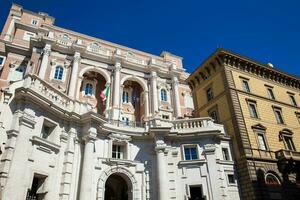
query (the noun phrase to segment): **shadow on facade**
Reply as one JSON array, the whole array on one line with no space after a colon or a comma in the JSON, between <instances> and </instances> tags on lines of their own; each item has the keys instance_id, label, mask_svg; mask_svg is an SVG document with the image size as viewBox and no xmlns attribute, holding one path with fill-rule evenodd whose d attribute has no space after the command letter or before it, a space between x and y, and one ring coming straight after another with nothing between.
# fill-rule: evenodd
<instances>
[{"instance_id":1,"label":"shadow on facade","mask_svg":"<svg viewBox=\"0 0 300 200\"><path fill-rule=\"evenodd\" d=\"M299 173L299 168L298 171L298 177L294 180L296 181L291 181L291 176L292 178L296 174L286 174L288 173L283 174L282 178L279 178L279 177L276 173L271 171L265 172L261 169L258 169L256 172L257 177L257 181L253 181L253 185L256 191L256 199L267 200L291 200L300 199L300 194Z\"/></svg>"}]
</instances>

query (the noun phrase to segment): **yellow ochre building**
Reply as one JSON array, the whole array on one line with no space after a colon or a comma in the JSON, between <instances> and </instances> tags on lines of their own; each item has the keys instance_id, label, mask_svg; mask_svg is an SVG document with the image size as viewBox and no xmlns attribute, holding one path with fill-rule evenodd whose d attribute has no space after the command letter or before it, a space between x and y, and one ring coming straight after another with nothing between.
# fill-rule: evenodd
<instances>
[{"instance_id":1,"label":"yellow ochre building","mask_svg":"<svg viewBox=\"0 0 300 200\"><path fill-rule=\"evenodd\" d=\"M187 81L191 88L194 99L196 117L210 116L215 122L224 124L226 130L232 140L232 145L237 168L241 194L242 199L300 199L300 117L300 79L276 69L271 63L263 64L229 51L222 49L217 49L214 53L205 60L190 76Z\"/></svg>"}]
</instances>

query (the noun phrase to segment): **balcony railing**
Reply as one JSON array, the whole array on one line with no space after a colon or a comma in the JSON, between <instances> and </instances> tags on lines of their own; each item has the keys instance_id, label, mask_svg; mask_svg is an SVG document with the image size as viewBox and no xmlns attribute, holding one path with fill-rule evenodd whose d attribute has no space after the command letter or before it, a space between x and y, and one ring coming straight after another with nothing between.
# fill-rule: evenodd
<instances>
[{"instance_id":1,"label":"balcony railing","mask_svg":"<svg viewBox=\"0 0 300 200\"><path fill-rule=\"evenodd\" d=\"M73 42L71 41L73 40L65 38L59 37L57 39L57 43L62 45L65 46L71 46Z\"/></svg>"},{"instance_id":2,"label":"balcony railing","mask_svg":"<svg viewBox=\"0 0 300 200\"><path fill-rule=\"evenodd\" d=\"M146 65L146 63L144 59L138 57L132 56L127 55L126 57L126 61L129 62L142 65Z\"/></svg>"},{"instance_id":3,"label":"balcony railing","mask_svg":"<svg viewBox=\"0 0 300 200\"><path fill-rule=\"evenodd\" d=\"M42 96L48 100L54 105L58 105L57 106L70 112L75 112L79 114L83 114L92 111L92 107L90 104L77 101L73 100L65 94L64 93L59 91L59 90L48 83L40 79L38 76L34 75L26 75L23 87L27 88Z\"/></svg>"},{"instance_id":4,"label":"balcony railing","mask_svg":"<svg viewBox=\"0 0 300 200\"><path fill-rule=\"evenodd\" d=\"M293 160L300 161L300 152L293 151L281 149L281 150L275 152L276 156L277 159L282 160Z\"/></svg>"},{"instance_id":5,"label":"balcony railing","mask_svg":"<svg viewBox=\"0 0 300 200\"><path fill-rule=\"evenodd\" d=\"M180 132L184 133L185 132L196 132L203 131L216 130L222 132L220 133L224 133L224 130L223 125L217 124L214 123L212 118L207 117L203 117L205 118L198 118L182 119L178 120L170 121L172 124L172 131Z\"/></svg>"},{"instance_id":6,"label":"balcony railing","mask_svg":"<svg viewBox=\"0 0 300 200\"><path fill-rule=\"evenodd\" d=\"M103 55L106 56L110 56L110 54L111 54L109 50L99 46L88 46L87 49L87 51L97 54Z\"/></svg>"},{"instance_id":7,"label":"balcony railing","mask_svg":"<svg viewBox=\"0 0 300 200\"><path fill-rule=\"evenodd\" d=\"M131 127L135 128L136 127L140 128L144 128L146 123L147 122L143 122L129 121L113 120L109 120L108 123L109 123L116 126L121 127Z\"/></svg>"},{"instance_id":8,"label":"balcony railing","mask_svg":"<svg viewBox=\"0 0 300 200\"><path fill-rule=\"evenodd\" d=\"M253 157L261 159L269 159L273 160L276 159L275 153L274 151L258 149L254 148L244 148L245 150L246 155L250 157Z\"/></svg>"}]
</instances>

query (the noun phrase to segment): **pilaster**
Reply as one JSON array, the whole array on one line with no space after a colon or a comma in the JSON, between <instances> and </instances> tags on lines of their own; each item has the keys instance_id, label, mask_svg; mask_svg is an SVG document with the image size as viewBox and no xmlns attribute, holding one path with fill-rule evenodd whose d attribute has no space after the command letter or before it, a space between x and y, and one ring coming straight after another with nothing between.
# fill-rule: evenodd
<instances>
[{"instance_id":1,"label":"pilaster","mask_svg":"<svg viewBox=\"0 0 300 200\"><path fill-rule=\"evenodd\" d=\"M26 193L28 189L26 183L27 180L19 177L24 177L24 172L27 172L28 154L29 148L32 148L31 144L28 142L31 136L30 132L31 133L34 128L35 124L35 116L24 111L17 110L14 114L12 124L11 130L7 131L8 137L9 138L5 148L8 150L7 155L2 158L1 176L1 184L4 184L4 189L2 193L2 199L21 199L25 198L22 195ZM19 193L15 191L15 188L18 188Z\"/></svg>"},{"instance_id":2,"label":"pilaster","mask_svg":"<svg viewBox=\"0 0 300 200\"><path fill-rule=\"evenodd\" d=\"M114 120L118 120L119 119L120 105L120 94L121 96L120 89L120 81L121 67L121 63L117 60L115 64L114 73L113 96L113 102L112 117Z\"/></svg>"},{"instance_id":3,"label":"pilaster","mask_svg":"<svg viewBox=\"0 0 300 200\"><path fill-rule=\"evenodd\" d=\"M79 199L82 200L91 200L92 198L93 178L93 173L94 163L93 159L94 143L96 138L93 135L95 134L87 134L87 135L83 137L84 143L85 143L84 150L83 161L82 166L81 183L79 195L80 196Z\"/></svg>"},{"instance_id":4,"label":"pilaster","mask_svg":"<svg viewBox=\"0 0 300 200\"><path fill-rule=\"evenodd\" d=\"M157 188L158 192L157 194L158 200L163 200L168 199L168 182L167 175L166 162L165 155L166 145L161 137L160 137L156 139L155 143L155 147L157 163L156 162L157 168Z\"/></svg>"},{"instance_id":5,"label":"pilaster","mask_svg":"<svg viewBox=\"0 0 300 200\"><path fill-rule=\"evenodd\" d=\"M180 101L179 98L179 82L177 77L173 75L172 77L172 81L173 95L174 102L175 112L175 116L176 118L181 117Z\"/></svg>"},{"instance_id":6,"label":"pilaster","mask_svg":"<svg viewBox=\"0 0 300 200\"><path fill-rule=\"evenodd\" d=\"M68 200L70 199L70 195L73 172L74 151L75 145L76 130L75 128L71 128L68 134L68 138L67 145L64 155L65 155L65 159L63 164L64 166L62 176L61 188L60 193L60 200Z\"/></svg>"},{"instance_id":7,"label":"pilaster","mask_svg":"<svg viewBox=\"0 0 300 200\"><path fill-rule=\"evenodd\" d=\"M151 111L152 115L154 115L155 116L158 112L158 102L157 93L158 95L157 90L157 73L155 71L151 71L151 76L150 80L151 88Z\"/></svg>"},{"instance_id":8,"label":"pilaster","mask_svg":"<svg viewBox=\"0 0 300 200\"><path fill-rule=\"evenodd\" d=\"M71 98L74 98L75 96L76 88L78 76L78 70L80 62L81 59L80 54L79 52L75 52L73 62L72 71L69 87L69 91L68 93Z\"/></svg>"},{"instance_id":9,"label":"pilaster","mask_svg":"<svg viewBox=\"0 0 300 200\"><path fill-rule=\"evenodd\" d=\"M4 40L7 41L12 41L13 37L12 39L13 34L12 36L14 29L15 31L15 23L20 20L20 16L16 16L14 15L13 14L12 19L9 26L7 31L4 37Z\"/></svg>"},{"instance_id":10,"label":"pilaster","mask_svg":"<svg viewBox=\"0 0 300 200\"><path fill-rule=\"evenodd\" d=\"M44 80L46 73L47 68L48 66L49 58L51 51L51 46L50 44L46 44L43 50L43 56L39 72L38 76L43 80Z\"/></svg>"}]
</instances>

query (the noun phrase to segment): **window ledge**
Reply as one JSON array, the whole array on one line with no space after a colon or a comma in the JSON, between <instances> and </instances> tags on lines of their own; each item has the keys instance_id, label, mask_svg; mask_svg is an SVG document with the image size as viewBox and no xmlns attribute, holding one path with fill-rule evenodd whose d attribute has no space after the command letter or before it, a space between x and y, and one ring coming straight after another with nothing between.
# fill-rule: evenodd
<instances>
[{"instance_id":1,"label":"window ledge","mask_svg":"<svg viewBox=\"0 0 300 200\"><path fill-rule=\"evenodd\" d=\"M196 159L194 160L187 160L179 161L179 163L177 164L182 165L193 165L206 163L206 159Z\"/></svg>"},{"instance_id":2,"label":"window ledge","mask_svg":"<svg viewBox=\"0 0 300 200\"><path fill-rule=\"evenodd\" d=\"M234 161L232 160L221 160L217 159L217 163L221 164L230 165L234 165Z\"/></svg>"},{"instance_id":3,"label":"window ledge","mask_svg":"<svg viewBox=\"0 0 300 200\"><path fill-rule=\"evenodd\" d=\"M38 146L37 148L40 150L44 151L50 154L53 153L51 152L58 153L59 151L61 146L47 140L37 136L33 136L32 139L29 140L34 144Z\"/></svg>"}]
</instances>

